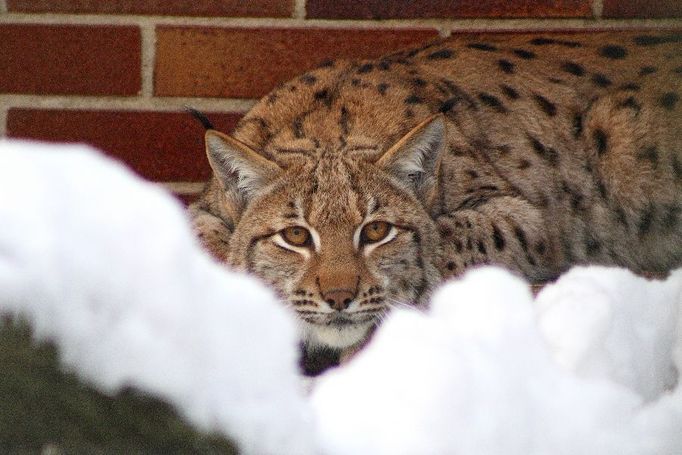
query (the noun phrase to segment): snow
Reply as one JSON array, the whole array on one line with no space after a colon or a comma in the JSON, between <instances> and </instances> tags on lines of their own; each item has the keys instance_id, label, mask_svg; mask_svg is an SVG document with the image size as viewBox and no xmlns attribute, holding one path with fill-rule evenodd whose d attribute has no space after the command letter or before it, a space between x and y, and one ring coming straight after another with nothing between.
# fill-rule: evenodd
<instances>
[{"instance_id":1,"label":"snow","mask_svg":"<svg viewBox=\"0 0 682 455\"><path fill-rule=\"evenodd\" d=\"M575 269L544 289L534 302L526 284L506 271L490 267L469 272L463 279L446 285L435 295L428 313L397 311L384 324L374 340L349 366L326 374L317 385L312 400L325 453L334 454L600 454L682 454L682 391L666 392L674 383L675 368L672 354L675 343L681 344L678 322L682 284L682 270L663 282L649 282L623 270L596 267Z\"/></svg>"},{"instance_id":2,"label":"snow","mask_svg":"<svg viewBox=\"0 0 682 455\"><path fill-rule=\"evenodd\" d=\"M115 392L128 384L170 401L195 425L207 431L219 431L236 439L246 453L312 453L311 416L296 371L297 342L295 324L267 289L249 277L227 273L200 251L193 238L180 205L159 188L143 181L85 146L62 146L2 141L0 149L0 309L28 316L39 338L56 340L64 363L101 390Z\"/></svg>"},{"instance_id":3,"label":"snow","mask_svg":"<svg viewBox=\"0 0 682 455\"><path fill-rule=\"evenodd\" d=\"M23 315L31 321L37 337L56 341L65 366L99 389L111 393L130 385L167 400L198 427L234 438L245 453L270 454L559 454L627 454L673 455L682 453L682 389L677 384L677 370L682 368L682 269L663 281L648 281L622 269L595 267L575 268L533 298L523 280L495 267L474 270L436 291L429 311L398 310L388 317L370 344L349 363L317 378L308 397L297 372L296 323L270 292L252 278L229 272L204 254L193 239L180 206L168 195L86 146L63 146L0 140L0 311Z\"/></svg>"}]
</instances>

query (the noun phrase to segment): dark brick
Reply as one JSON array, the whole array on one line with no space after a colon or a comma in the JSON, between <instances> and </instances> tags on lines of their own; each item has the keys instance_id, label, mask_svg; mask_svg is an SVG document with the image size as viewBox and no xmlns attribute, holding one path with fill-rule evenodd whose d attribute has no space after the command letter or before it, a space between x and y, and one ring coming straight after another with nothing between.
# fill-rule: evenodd
<instances>
[{"instance_id":1,"label":"dark brick","mask_svg":"<svg viewBox=\"0 0 682 455\"><path fill-rule=\"evenodd\" d=\"M138 112L65 110L9 109L6 132L10 137L63 142L82 142L87 143L124 162L145 178L156 181L203 181L211 174L205 155L203 127L187 113L163 112ZM207 113L208 117L218 130L228 132L232 130L241 115L237 113Z\"/></svg>"},{"instance_id":2,"label":"dark brick","mask_svg":"<svg viewBox=\"0 0 682 455\"><path fill-rule=\"evenodd\" d=\"M682 17L682 3L678 0L604 0L602 16L606 18L653 18Z\"/></svg>"},{"instance_id":3,"label":"dark brick","mask_svg":"<svg viewBox=\"0 0 682 455\"><path fill-rule=\"evenodd\" d=\"M0 93L83 95L136 95L141 87L140 30L136 27L118 26L27 25L23 24L0 24Z\"/></svg>"},{"instance_id":4,"label":"dark brick","mask_svg":"<svg viewBox=\"0 0 682 455\"><path fill-rule=\"evenodd\" d=\"M411 47L437 37L437 31L429 29L339 29L229 28L161 26L157 28L157 50L155 72L155 94L161 96L192 96L254 98L262 96L278 84L318 65L329 58L375 58L393 51Z\"/></svg>"},{"instance_id":5,"label":"dark brick","mask_svg":"<svg viewBox=\"0 0 682 455\"><path fill-rule=\"evenodd\" d=\"M43 13L108 14L132 14L151 15L229 17L289 17L293 14L294 0L223 0L219 1L209 0L195 0L191 1L181 0L110 0L106 1L94 0L6 0L9 12Z\"/></svg>"},{"instance_id":6,"label":"dark brick","mask_svg":"<svg viewBox=\"0 0 682 455\"><path fill-rule=\"evenodd\" d=\"M308 0L306 6L308 18L331 19L399 19L422 18L461 18L494 17L498 18L529 17L591 17L590 1L586 0L527 0L517 1L495 0L466 1L434 0L427 1L395 0L390 1L378 0Z\"/></svg>"}]
</instances>

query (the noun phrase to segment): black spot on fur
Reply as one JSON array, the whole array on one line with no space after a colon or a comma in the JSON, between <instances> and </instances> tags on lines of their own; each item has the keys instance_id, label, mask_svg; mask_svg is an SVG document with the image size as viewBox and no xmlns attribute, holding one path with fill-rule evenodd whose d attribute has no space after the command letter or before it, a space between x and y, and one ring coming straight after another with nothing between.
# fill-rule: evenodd
<instances>
[{"instance_id":1,"label":"black spot on fur","mask_svg":"<svg viewBox=\"0 0 682 455\"><path fill-rule=\"evenodd\" d=\"M599 155L603 155L607 151L608 145L608 136L604 131L600 129L596 129L593 133L593 138Z\"/></svg>"},{"instance_id":2,"label":"black spot on fur","mask_svg":"<svg viewBox=\"0 0 682 455\"><path fill-rule=\"evenodd\" d=\"M682 75L682 66L679 66L671 71L674 73L680 75Z\"/></svg>"},{"instance_id":3,"label":"black spot on fur","mask_svg":"<svg viewBox=\"0 0 682 455\"><path fill-rule=\"evenodd\" d=\"M627 51L624 47L617 45L608 45L600 48L599 51L599 55L611 59L624 59L627 55Z\"/></svg>"},{"instance_id":4,"label":"black spot on fur","mask_svg":"<svg viewBox=\"0 0 682 455\"><path fill-rule=\"evenodd\" d=\"M657 70L657 68L652 66L645 66L640 69L639 76L644 76L655 73Z\"/></svg>"},{"instance_id":5,"label":"black spot on fur","mask_svg":"<svg viewBox=\"0 0 682 455\"><path fill-rule=\"evenodd\" d=\"M479 240L478 242L477 240L477 248L480 253L484 255L488 254L485 246L483 242Z\"/></svg>"},{"instance_id":6,"label":"black spot on fur","mask_svg":"<svg viewBox=\"0 0 682 455\"><path fill-rule=\"evenodd\" d=\"M662 222L663 227L667 230L674 228L678 223L679 216L682 211L682 209L678 206L673 205L669 205L666 209Z\"/></svg>"},{"instance_id":7,"label":"black spot on fur","mask_svg":"<svg viewBox=\"0 0 682 455\"><path fill-rule=\"evenodd\" d=\"M499 229L495 224L492 225L493 231L493 240L495 248L499 251L500 251L504 250L506 242L504 237L502 233Z\"/></svg>"},{"instance_id":8,"label":"black spot on fur","mask_svg":"<svg viewBox=\"0 0 682 455\"><path fill-rule=\"evenodd\" d=\"M427 58L432 60L437 59L447 59L452 58L454 54L452 50L448 49L441 49L441 50L433 52L434 53L429 54Z\"/></svg>"},{"instance_id":9,"label":"black spot on fur","mask_svg":"<svg viewBox=\"0 0 682 455\"><path fill-rule=\"evenodd\" d=\"M641 87L639 84L635 83L627 83L619 87L623 90L632 91L638 91L642 88Z\"/></svg>"},{"instance_id":10,"label":"black spot on fur","mask_svg":"<svg viewBox=\"0 0 682 455\"><path fill-rule=\"evenodd\" d=\"M371 72L374 68L374 65L370 63L367 63L360 66L357 71L358 73L363 74Z\"/></svg>"},{"instance_id":11,"label":"black spot on fur","mask_svg":"<svg viewBox=\"0 0 682 455\"><path fill-rule=\"evenodd\" d=\"M597 73L592 76L591 80L596 86L603 87L607 87L611 85L612 85L612 81L605 76L605 75L598 73Z\"/></svg>"},{"instance_id":12,"label":"black spot on fur","mask_svg":"<svg viewBox=\"0 0 682 455\"><path fill-rule=\"evenodd\" d=\"M511 147L508 145L504 144L496 147L495 150L497 150L500 154L501 155L507 155L511 151Z\"/></svg>"},{"instance_id":13,"label":"black spot on fur","mask_svg":"<svg viewBox=\"0 0 682 455\"><path fill-rule=\"evenodd\" d=\"M383 71L386 71L390 69L390 62L387 60L381 60L378 64L378 68Z\"/></svg>"},{"instance_id":14,"label":"black spot on fur","mask_svg":"<svg viewBox=\"0 0 682 455\"><path fill-rule=\"evenodd\" d=\"M317 78L315 76L308 74L301 76L300 81L307 85L313 85L317 80Z\"/></svg>"},{"instance_id":15,"label":"black spot on fur","mask_svg":"<svg viewBox=\"0 0 682 455\"><path fill-rule=\"evenodd\" d=\"M407 104L419 104L424 102L424 100L420 97L414 94L413 94L409 96L403 101Z\"/></svg>"},{"instance_id":16,"label":"black spot on fur","mask_svg":"<svg viewBox=\"0 0 682 455\"><path fill-rule=\"evenodd\" d=\"M475 49L485 51L496 51L499 49L498 48L492 45L485 43L471 43L466 46L473 49Z\"/></svg>"},{"instance_id":17,"label":"black spot on fur","mask_svg":"<svg viewBox=\"0 0 682 455\"><path fill-rule=\"evenodd\" d=\"M621 102L617 105L620 108L625 108L632 109L638 115L641 110L641 105L637 102L635 98L631 96Z\"/></svg>"},{"instance_id":18,"label":"black spot on fur","mask_svg":"<svg viewBox=\"0 0 682 455\"><path fill-rule=\"evenodd\" d=\"M514 226L514 233L520 245L524 251L524 252L528 253L528 245L525 232L519 227L518 226Z\"/></svg>"},{"instance_id":19,"label":"black spot on fur","mask_svg":"<svg viewBox=\"0 0 682 455\"><path fill-rule=\"evenodd\" d=\"M447 263L446 266L449 271L453 271L455 268L455 263L450 261L450 262Z\"/></svg>"},{"instance_id":20,"label":"black spot on fur","mask_svg":"<svg viewBox=\"0 0 682 455\"><path fill-rule=\"evenodd\" d=\"M672 92L667 92L659 98L659 104L667 110L673 110L676 104L679 100L679 94Z\"/></svg>"},{"instance_id":21,"label":"black spot on fur","mask_svg":"<svg viewBox=\"0 0 682 455\"><path fill-rule=\"evenodd\" d=\"M514 65L513 63L509 61L504 59L500 59L499 61L498 59L498 65L500 69L504 72L508 74L513 74L515 69Z\"/></svg>"},{"instance_id":22,"label":"black spot on fur","mask_svg":"<svg viewBox=\"0 0 682 455\"><path fill-rule=\"evenodd\" d=\"M304 136L303 130L302 127L302 118L300 117L295 117L292 123L292 127L293 133L295 138L303 138Z\"/></svg>"},{"instance_id":23,"label":"black spot on fur","mask_svg":"<svg viewBox=\"0 0 682 455\"><path fill-rule=\"evenodd\" d=\"M619 206L618 206L614 208L614 213L616 217L620 224L627 228L629 225L626 214L623 208Z\"/></svg>"},{"instance_id":24,"label":"black spot on fur","mask_svg":"<svg viewBox=\"0 0 682 455\"><path fill-rule=\"evenodd\" d=\"M555 116L557 112L556 105L544 97L538 94L534 94L533 98L542 110L549 116Z\"/></svg>"},{"instance_id":25,"label":"black spot on fur","mask_svg":"<svg viewBox=\"0 0 682 455\"><path fill-rule=\"evenodd\" d=\"M580 137L582 133L583 129L583 119L582 114L578 113L576 113L573 117L573 136L576 138Z\"/></svg>"},{"instance_id":26,"label":"black spot on fur","mask_svg":"<svg viewBox=\"0 0 682 455\"><path fill-rule=\"evenodd\" d=\"M385 95L387 90L389 86L387 83L382 82L377 85L377 89L380 95Z\"/></svg>"},{"instance_id":27,"label":"black spot on fur","mask_svg":"<svg viewBox=\"0 0 682 455\"><path fill-rule=\"evenodd\" d=\"M463 249L463 247L462 243L459 239L455 239L453 242L453 246L454 246L457 253L461 253Z\"/></svg>"},{"instance_id":28,"label":"black spot on fur","mask_svg":"<svg viewBox=\"0 0 682 455\"><path fill-rule=\"evenodd\" d=\"M406 109L404 113L405 118L407 118L409 119L414 117L414 111L411 109Z\"/></svg>"},{"instance_id":29,"label":"black spot on fur","mask_svg":"<svg viewBox=\"0 0 682 455\"><path fill-rule=\"evenodd\" d=\"M682 181L682 163L676 155L672 155L671 162L672 167L674 175L674 176L678 181Z\"/></svg>"},{"instance_id":30,"label":"black spot on fur","mask_svg":"<svg viewBox=\"0 0 682 455\"><path fill-rule=\"evenodd\" d=\"M652 35L641 35L643 36L638 36L633 39L634 43L640 46L647 46L663 44L670 43L674 43L682 41L682 35L650 36Z\"/></svg>"},{"instance_id":31,"label":"black spot on fur","mask_svg":"<svg viewBox=\"0 0 682 455\"><path fill-rule=\"evenodd\" d=\"M481 92L478 95L478 99L483 103L488 106L492 108L496 111L500 113L506 113L507 110L500 100L496 97L487 93Z\"/></svg>"},{"instance_id":32,"label":"black spot on fur","mask_svg":"<svg viewBox=\"0 0 682 455\"><path fill-rule=\"evenodd\" d=\"M638 224L638 232L640 236L643 236L650 232L653 222L655 214L655 207L653 204L649 204L642 214Z\"/></svg>"},{"instance_id":33,"label":"black spot on fur","mask_svg":"<svg viewBox=\"0 0 682 455\"><path fill-rule=\"evenodd\" d=\"M561 69L565 72L581 77L585 75L585 71L584 67L576 63L567 61L568 62L564 62L561 66Z\"/></svg>"},{"instance_id":34,"label":"black spot on fur","mask_svg":"<svg viewBox=\"0 0 682 455\"><path fill-rule=\"evenodd\" d=\"M354 78L350 80L352 85L357 87L358 86L361 84L361 80L357 78Z\"/></svg>"},{"instance_id":35,"label":"black spot on fur","mask_svg":"<svg viewBox=\"0 0 682 455\"><path fill-rule=\"evenodd\" d=\"M346 107L342 106L341 108L340 117L339 123L343 134L346 135L350 134L349 133L349 113Z\"/></svg>"},{"instance_id":36,"label":"black spot on fur","mask_svg":"<svg viewBox=\"0 0 682 455\"><path fill-rule=\"evenodd\" d=\"M562 191L569 195L571 207L574 211L581 211L585 209L583 202L585 197L577 190L571 187L565 180L562 184Z\"/></svg>"},{"instance_id":37,"label":"black spot on fur","mask_svg":"<svg viewBox=\"0 0 682 455\"><path fill-rule=\"evenodd\" d=\"M506 85L502 85L500 86L504 94L508 99L513 100L519 99L520 97L519 93L513 87Z\"/></svg>"},{"instance_id":38,"label":"black spot on fur","mask_svg":"<svg viewBox=\"0 0 682 455\"><path fill-rule=\"evenodd\" d=\"M536 245L535 250L539 255L544 255L546 251L546 244L542 241L541 241Z\"/></svg>"},{"instance_id":39,"label":"black spot on fur","mask_svg":"<svg viewBox=\"0 0 682 455\"><path fill-rule=\"evenodd\" d=\"M270 105L275 103L278 98L278 96L276 93L272 93L268 95L266 102Z\"/></svg>"},{"instance_id":40,"label":"black spot on fur","mask_svg":"<svg viewBox=\"0 0 682 455\"><path fill-rule=\"evenodd\" d=\"M533 52L522 49L515 49L513 50L514 54L523 59L530 60L536 58L536 54Z\"/></svg>"},{"instance_id":41,"label":"black spot on fur","mask_svg":"<svg viewBox=\"0 0 682 455\"><path fill-rule=\"evenodd\" d=\"M549 38L541 37L532 39L529 43L537 46L554 44L555 45L561 45L565 47L574 48L580 47L582 46L579 42L561 40Z\"/></svg>"},{"instance_id":42,"label":"black spot on fur","mask_svg":"<svg viewBox=\"0 0 682 455\"><path fill-rule=\"evenodd\" d=\"M443 101L439 109L439 112L444 113L446 113L452 109L461 99L460 97L456 96Z\"/></svg>"},{"instance_id":43,"label":"black spot on fur","mask_svg":"<svg viewBox=\"0 0 682 455\"><path fill-rule=\"evenodd\" d=\"M636 156L638 160L643 161L649 161L652 165L652 166L656 167L658 163L658 151L655 145L650 146L646 147L638 152Z\"/></svg>"},{"instance_id":44,"label":"black spot on fur","mask_svg":"<svg viewBox=\"0 0 682 455\"><path fill-rule=\"evenodd\" d=\"M316 91L314 94L314 99L317 101L322 101L325 105L330 106L331 104L331 97L330 92L326 89L321 89L323 90Z\"/></svg>"},{"instance_id":45,"label":"black spot on fur","mask_svg":"<svg viewBox=\"0 0 682 455\"><path fill-rule=\"evenodd\" d=\"M551 166L557 166L559 159L558 153L554 149L544 146L540 141L533 137L529 136L530 141L534 151L544 160Z\"/></svg>"},{"instance_id":46,"label":"black spot on fur","mask_svg":"<svg viewBox=\"0 0 682 455\"><path fill-rule=\"evenodd\" d=\"M319 68L324 68L333 67L334 65L334 61L330 59L325 59L320 63Z\"/></svg>"},{"instance_id":47,"label":"black spot on fur","mask_svg":"<svg viewBox=\"0 0 682 455\"><path fill-rule=\"evenodd\" d=\"M588 256L593 256L597 254L598 254L601 249L601 245L597 240L590 236L588 236L585 241L585 249Z\"/></svg>"},{"instance_id":48,"label":"black spot on fur","mask_svg":"<svg viewBox=\"0 0 682 455\"><path fill-rule=\"evenodd\" d=\"M527 169L532 166L531 162L525 159L521 160L520 160L517 166L517 167L519 170L523 170Z\"/></svg>"},{"instance_id":49,"label":"black spot on fur","mask_svg":"<svg viewBox=\"0 0 682 455\"><path fill-rule=\"evenodd\" d=\"M412 85L416 87L423 87L427 85L427 83L424 79L417 77L411 80Z\"/></svg>"}]
</instances>

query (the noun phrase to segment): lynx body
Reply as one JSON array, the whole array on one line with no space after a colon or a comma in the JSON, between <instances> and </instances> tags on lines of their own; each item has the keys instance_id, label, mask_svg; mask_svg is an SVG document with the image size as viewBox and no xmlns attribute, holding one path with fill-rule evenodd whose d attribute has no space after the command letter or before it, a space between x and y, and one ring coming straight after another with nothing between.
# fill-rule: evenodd
<instances>
[{"instance_id":1,"label":"lynx body","mask_svg":"<svg viewBox=\"0 0 682 455\"><path fill-rule=\"evenodd\" d=\"M478 36L451 38L372 61L332 61L277 88L254 106L230 136L209 129L205 140L214 175L200 200L191 207L194 226L208 250L234 268L254 273L270 285L300 317L303 338L311 345L354 350L393 306L424 304L429 291L442 280L482 264L500 264L535 282L551 279L575 264L593 263L625 266L637 272L663 272L682 264L682 36L668 33L600 33L554 36Z\"/></svg>"}]
</instances>

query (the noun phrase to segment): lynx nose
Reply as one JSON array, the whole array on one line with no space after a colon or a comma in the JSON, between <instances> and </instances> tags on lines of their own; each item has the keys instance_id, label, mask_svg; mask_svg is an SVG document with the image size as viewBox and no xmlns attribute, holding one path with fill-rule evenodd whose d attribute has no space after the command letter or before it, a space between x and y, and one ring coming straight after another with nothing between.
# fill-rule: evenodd
<instances>
[{"instance_id":1,"label":"lynx nose","mask_svg":"<svg viewBox=\"0 0 682 455\"><path fill-rule=\"evenodd\" d=\"M334 289L323 294L323 299L328 303L331 308L338 311L342 311L348 308L355 296L355 293L347 289Z\"/></svg>"}]
</instances>

